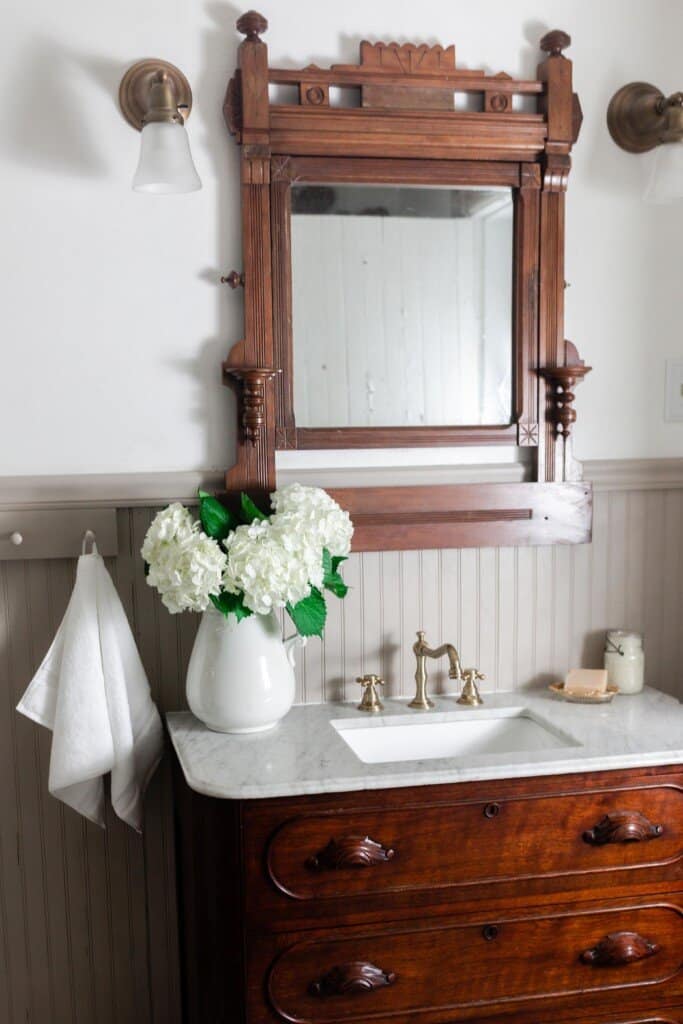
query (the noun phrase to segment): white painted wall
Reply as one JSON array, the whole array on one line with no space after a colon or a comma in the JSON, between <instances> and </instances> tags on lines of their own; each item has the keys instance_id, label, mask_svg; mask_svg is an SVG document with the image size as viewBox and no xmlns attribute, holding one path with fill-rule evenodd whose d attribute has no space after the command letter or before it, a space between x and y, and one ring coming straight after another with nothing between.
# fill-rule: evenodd
<instances>
[{"instance_id":1,"label":"white painted wall","mask_svg":"<svg viewBox=\"0 0 683 1024\"><path fill-rule=\"evenodd\" d=\"M232 461L233 399L220 385L219 362L241 331L241 299L216 284L219 273L240 266L237 154L222 125L220 102L235 59L234 21L243 8L216 0L119 0L114 4L27 0L6 7L0 41L0 89L5 117L0 139L2 170L1 328L3 356L0 399L0 474L74 473L216 468ZM578 391L577 455L585 458L675 456L683 450L683 424L665 424L662 418L664 357L683 355L678 317L680 244L683 210L647 208L639 200L647 160L627 156L611 144L603 123L607 103L615 88L634 78L650 80L669 92L681 87L680 40L683 29L683 5L677 0L493 0L484 3L400 0L347 0L343 6L316 0L269 0L263 11L270 21L271 60L282 66L356 61L360 38L454 42L464 65L531 75L538 57L537 40L547 28L564 27L574 38L575 81L586 113L583 133L576 152L568 205L568 334L596 369ZM188 125L204 191L190 196L158 198L135 195L129 189L139 141L117 113L116 93L122 72L134 59L154 54L179 64L191 79L197 105Z\"/></svg>"}]
</instances>

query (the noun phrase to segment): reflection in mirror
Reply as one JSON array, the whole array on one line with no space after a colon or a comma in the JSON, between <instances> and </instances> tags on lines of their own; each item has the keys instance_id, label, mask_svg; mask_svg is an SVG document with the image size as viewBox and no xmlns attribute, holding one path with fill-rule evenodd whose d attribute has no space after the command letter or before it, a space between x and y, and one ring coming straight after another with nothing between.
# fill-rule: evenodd
<instances>
[{"instance_id":1,"label":"reflection in mirror","mask_svg":"<svg viewBox=\"0 0 683 1024\"><path fill-rule=\"evenodd\" d=\"M337 186L293 185L291 227L294 391L296 427L340 427L510 424L512 414L513 202L510 188L433 188L344 185Z\"/></svg>"}]
</instances>

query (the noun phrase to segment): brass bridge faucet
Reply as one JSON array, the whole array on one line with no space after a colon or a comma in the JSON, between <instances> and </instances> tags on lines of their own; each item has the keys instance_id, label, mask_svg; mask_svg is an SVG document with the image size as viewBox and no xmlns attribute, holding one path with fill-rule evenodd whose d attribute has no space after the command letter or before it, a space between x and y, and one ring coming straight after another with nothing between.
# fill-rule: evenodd
<instances>
[{"instance_id":1,"label":"brass bridge faucet","mask_svg":"<svg viewBox=\"0 0 683 1024\"><path fill-rule=\"evenodd\" d=\"M417 639L413 646L413 651L416 656L417 665L415 677L416 685L416 695L408 706L424 710L428 710L434 706L433 702L428 698L426 690L427 677L426 662L427 658L437 659L446 654L449 660L449 678L463 683L458 703L470 706L477 706L483 703L475 681L486 677L476 669L468 669L463 671L457 649L450 643L443 644L436 648L431 648L426 644L424 631L417 631Z\"/></svg>"}]
</instances>

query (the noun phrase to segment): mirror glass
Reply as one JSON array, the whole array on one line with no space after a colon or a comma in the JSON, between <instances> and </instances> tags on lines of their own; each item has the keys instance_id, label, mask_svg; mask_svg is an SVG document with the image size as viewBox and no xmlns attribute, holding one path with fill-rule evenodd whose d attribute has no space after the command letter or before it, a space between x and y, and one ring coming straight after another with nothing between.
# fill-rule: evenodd
<instances>
[{"instance_id":1,"label":"mirror glass","mask_svg":"<svg viewBox=\"0 0 683 1024\"><path fill-rule=\"evenodd\" d=\"M512 386L513 201L510 188L429 188L404 186L293 185L291 218L294 409L297 428L448 425L503 425L512 422Z\"/></svg>"}]
</instances>

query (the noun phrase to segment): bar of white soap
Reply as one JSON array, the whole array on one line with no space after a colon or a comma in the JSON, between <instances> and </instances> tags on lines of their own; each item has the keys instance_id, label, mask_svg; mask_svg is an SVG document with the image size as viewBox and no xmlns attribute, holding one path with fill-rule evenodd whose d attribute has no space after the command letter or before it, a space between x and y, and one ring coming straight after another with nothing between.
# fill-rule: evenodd
<instances>
[{"instance_id":1,"label":"bar of white soap","mask_svg":"<svg viewBox=\"0 0 683 1024\"><path fill-rule=\"evenodd\" d=\"M602 693L606 692L608 675L607 670L574 669L569 671L566 677L564 690L573 694Z\"/></svg>"}]
</instances>

